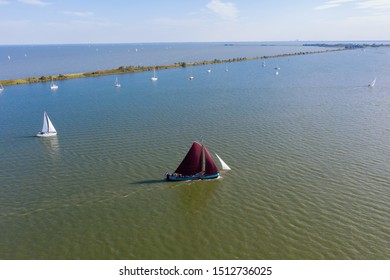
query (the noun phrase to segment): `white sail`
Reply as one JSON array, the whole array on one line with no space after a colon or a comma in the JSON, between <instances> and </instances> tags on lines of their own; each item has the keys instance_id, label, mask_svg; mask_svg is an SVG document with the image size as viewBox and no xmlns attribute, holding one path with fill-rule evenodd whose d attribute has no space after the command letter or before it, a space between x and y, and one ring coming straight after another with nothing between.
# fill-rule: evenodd
<instances>
[{"instance_id":1,"label":"white sail","mask_svg":"<svg viewBox=\"0 0 390 280\"><path fill-rule=\"evenodd\" d=\"M0 93L3 92L4 88L0 82Z\"/></svg>"},{"instance_id":2,"label":"white sail","mask_svg":"<svg viewBox=\"0 0 390 280\"><path fill-rule=\"evenodd\" d=\"M222 170L231 170L231 168L219 157L216 153L216 155L220 162L222 166Z\"/></svg>"},{"instance_id":3,"label":"white sail","mask_svg":"<svg viewBox=\"0 0 390 280\"><path fill-rule=\"evenodd\" d=\"M46 132L51 133L55 133L57 132L49 117L45 111L44 115L45 115L47 130ZM44 125L45 127L45 123L44 121Z\"/></svg>"},{"instance_id":4,"label":"white sail","mask_svg":"<svg viewBox=\"0 0 390 280\"><path fill-rule=\"evenodd\" d=\"M369 85L369 87L374 87L376 82L376 77Z\"/></svg>"}]
</instances>

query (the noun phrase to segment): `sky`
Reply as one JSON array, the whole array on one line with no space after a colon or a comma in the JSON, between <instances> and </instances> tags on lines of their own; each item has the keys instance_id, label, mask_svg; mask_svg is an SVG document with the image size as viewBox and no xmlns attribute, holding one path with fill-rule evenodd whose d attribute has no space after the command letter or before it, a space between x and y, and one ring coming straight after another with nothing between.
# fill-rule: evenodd
<instances>
[{"instance_id":1,"label":"sky","mask_svg":"<svg viewBox=\"0 0 390 280\"><path fill-rule=\"evenodd\" d=\"M89 43L132 43L155 42L216 42L261 41L333 41L390 40L390 0L217 0L92 0L0 0L0 44L66 44Z\"/></svg>"}]
</instances>

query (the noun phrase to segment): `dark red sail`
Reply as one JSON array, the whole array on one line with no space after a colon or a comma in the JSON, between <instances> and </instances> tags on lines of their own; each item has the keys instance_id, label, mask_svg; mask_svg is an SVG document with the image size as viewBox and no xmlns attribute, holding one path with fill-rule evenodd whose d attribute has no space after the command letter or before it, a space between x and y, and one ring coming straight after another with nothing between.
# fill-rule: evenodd
<instances>
[{"instance_id":1,"label":"dark red sail","mask_svg":"<svg viewBox=\"0 0 390 280\"><path fill-rule=\"evenodd\" d=\"M219 172L217 167L215 163L205 146L204 145L205 161L205 175L213 175L218 173Z\"/></svg>"},{"instance_id":2,"label":"dark red sail","mask_svg":"<svg viewBox=\"0 0 390 280\"><path fill-rule=\"evenodd\" d=\"M192 175L193 175L202 171L202 145L195 141L192 145L190 149L181 163L178 167L175 172L176 173L187 176Z\"/></svg>"}]
</instances>

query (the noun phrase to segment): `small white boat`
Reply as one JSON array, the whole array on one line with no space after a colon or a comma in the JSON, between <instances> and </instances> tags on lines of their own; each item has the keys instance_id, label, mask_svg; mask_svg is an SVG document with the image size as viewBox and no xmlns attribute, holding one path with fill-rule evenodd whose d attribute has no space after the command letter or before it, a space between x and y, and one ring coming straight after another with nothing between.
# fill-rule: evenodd
<instances>
[{"instance_id":1,"label":"small white boat","mask_svg":"<svg viewBox=\"0 0 390 280\"><path fill-rule=\"evenodd\" d=\"M368 86L370 87L374 87L376 82L376 77Z\"/></svg>"},{"instance_id":2,"label":"small white boat","mask_svg":"<svg viewBox=\"0 0 390 280\"><path fill-rule=\"evenodd\" d=\"M118 80L118 79L117 77L114 85L114 86L118 88L122 86L121 85Z\"/></svg>"},{"instance_id":3,"label":"small white boat","mask_svg":"<svg viewBox=\"0 0 390 280\"><path fill-rule=\"evenodd\" d=\"M193 75L189 76L188 80L193 80L195 78L192 76Z\"/></svg>"},{"instance_id":4,"label":"small white boat","mask_svg":"<svg viewBox=\"0 0 390 280\"><path fill-rule=\"evenodd\" d=\"M1 94L4 90L4 88L0 82L0 92Z\"/></svg>"},{"instance_id":5,"label":"small white boat","mask_svg":"<svg viewBox=\"0 0 390 280\"><path fill-rule=\"evenodd\" d=\"M46 112L44 112L43 124L42 131L37 134L36 136L39 137L47 137L56 136L57 134L57 132L51 121L48 116Z\"/></svg>"},{"instance_id":6,"label":"small white boat","mask_svg":"<svg viewBox=\"0 0 390 280\"><path fill-rule=\"evenodd\" d=\"M208 69L207 72L210 73L211 73L211 69Z\"/></svg>"},{"instance_id":7,"label":"small white boat","mask_svg":"<svg viewBox=\"0 0 390 280\"><path fill-rule=\"evenodd\" d=\"M275 75L279 75L279 72L277 71L276 70Z\"/></svg>"},{"instance_id":8,"label":"small white boat","mask_svg":"<svg viewBox=\"0 0 390 280\"><path fill-rule=\"evenodd\" d=\"M154 74L152 78L151 76L151 81L157 81L158 79L156 75L156 72L154 68Z\"/></svg>"},{"instance_id":9,"label":"small white boat","mask_svg":"<svg viewBox=\"0 0 390 280\"><path fill-rule=\"evenodd\" d=\"M50 89L51 87L51 90L57 90L58 89L58 85L55 84L53 80L53 77L51 83Z\"/></svg>"}]
</instances>

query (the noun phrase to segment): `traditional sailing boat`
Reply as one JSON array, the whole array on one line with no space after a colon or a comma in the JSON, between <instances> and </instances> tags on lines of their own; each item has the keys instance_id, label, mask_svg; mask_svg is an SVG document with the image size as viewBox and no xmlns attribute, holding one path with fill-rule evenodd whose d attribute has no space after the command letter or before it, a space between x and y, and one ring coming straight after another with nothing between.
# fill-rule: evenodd
<instances>
[{"instance_id":1,"label":"traditional sailing boat","mask_svg":"<svg viewBox=\"0 0 390 280\"><path fill-rule=\"evenodd\" d=\"M156 75L156 71L154 68L154 74L152 78L151 76L151 81L157 81L158 79Z\"/></svg>"},{"instance_id":2,"label":"traditional sailing boat","mask_svg":"<svg viewBox=\"0 0 390 280\"><path fill-rule=\"evenodd\" d=\"M172 181L188 181L210 179L215 179L219 177L219 172L218 168L215 163L205 146L195 141L192 145L190 149L183 160L178 167L174 173L166 173L166 179Z\"/></svg>"},{"instance_id":3,"label":"traditional sailing boat","mask_svg":"<svg viewBox=\"0 0 390 280\"><path fill-rule=\"evenodd\" d=\"M1 94L4 90L4 88L0 82L0 92Z\"/></svg>"},{"instance_id":4,"label":"traditional sailing boat","mask_svg":"<svg viewBox=\"0 0 390 280\"><path fill-rule=\"evenodd\" d=\"M51 90L57 90L58 89L58 85L55 84L53 80L53 77L51 80L51 87L50 85Z\"/></svg>"},{"instance_id":5,"label":"traditional sailing boat","mask_svg":"<svg viewBox=\"0 0 390 280\"><path fill-rule=\"evenodd\" d=\"M43 124L42 131L37 134L36 136L39 137L48 137L57 135L57 132L49 118L49 117L45 111L44 113Z\"/></svg>"}]
</instances>

